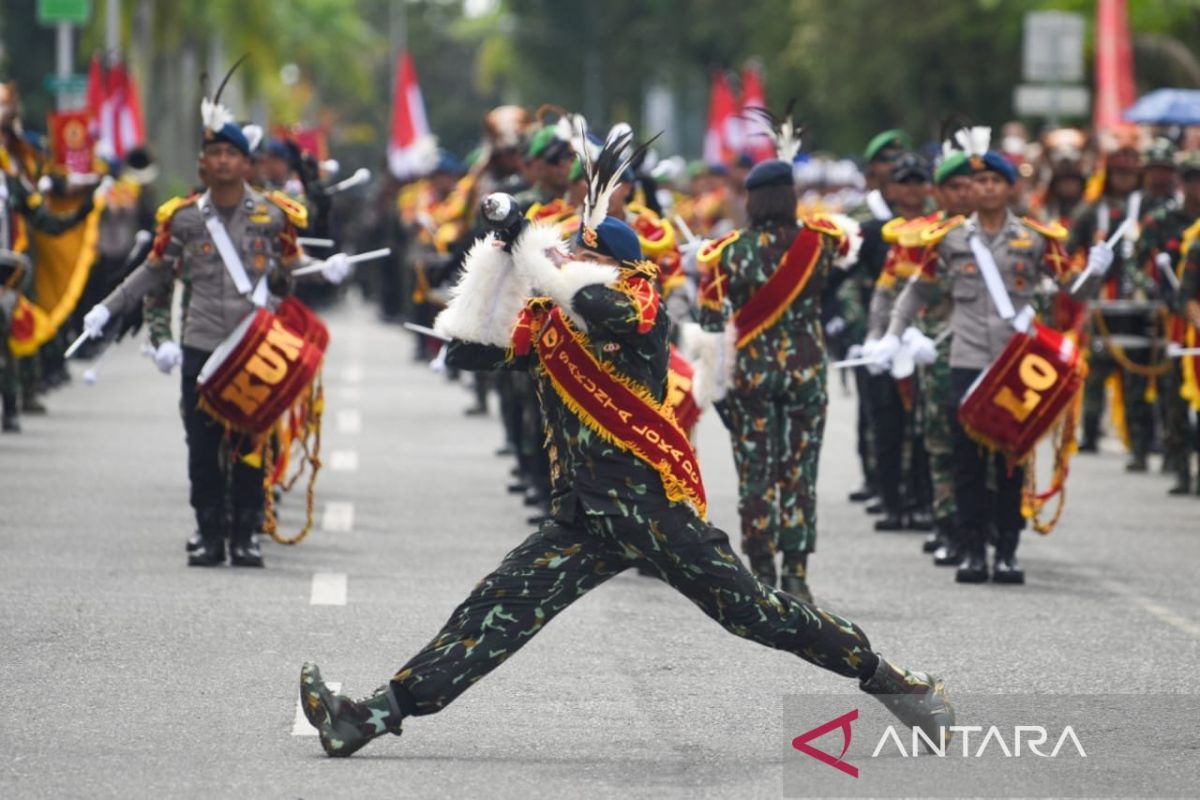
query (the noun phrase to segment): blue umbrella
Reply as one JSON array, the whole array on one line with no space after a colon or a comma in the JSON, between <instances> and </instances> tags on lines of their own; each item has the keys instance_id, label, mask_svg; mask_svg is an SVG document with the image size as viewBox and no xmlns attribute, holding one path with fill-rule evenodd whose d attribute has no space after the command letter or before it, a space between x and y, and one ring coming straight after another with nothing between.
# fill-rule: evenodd
<instances>
[{"instance_id":1,"label":"blue umbrella","mask_svg":"<svg viewBox=\"0 0 1200 800\"><path fill-rule=\"evenodd\" d=\"M1168 89L1159 89L1142 97L1122 115L1125 119L1132 122L1166 125L1200 125L1200 90Z\"/></svg>"}]
</instances>

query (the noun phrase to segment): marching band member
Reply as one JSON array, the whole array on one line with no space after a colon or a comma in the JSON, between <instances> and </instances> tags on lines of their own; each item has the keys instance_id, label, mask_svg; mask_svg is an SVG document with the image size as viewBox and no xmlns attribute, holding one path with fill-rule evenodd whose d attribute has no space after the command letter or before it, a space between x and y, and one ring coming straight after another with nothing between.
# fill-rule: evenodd
<instances>
[{"instance_id":1,"label":"marching band member","mask_svg":"<svg viewBox=\"0 0 1200 800\"><path fill-rule=\"evenodd\" d=\"M230 539L229 560L235 566L264 566L256 537L262 525L264 504L262 467L248 458L244 442L233 465L229 493L220 455L225 428L198 404L197 378L211 355L254 309L291 290L288 271L304 257L295 237L306 221L303 206L279 193L261 194L245 184L250 168L250 149L245 134L219 100L224 81L212 99L204 98L200 112L204 126L200 165L206 192L172 199L159 208L157 234L148 259L84 317L84 329L96 339L113 316L128 312L147 295L163 299L146 310L156 366L165 373L182 366L182 413L187 442L190 501L197 520L197 533L189 543L188 566L214 566L226 560L225 539ZM171 338L169 297L176 279L185 285L182 334L179 344ZM341 254L327 260L321 274L332 282L339 282L349 273L350 265ZM232 506L232 529L226 530L226 501Z\"/></svg>"}]
</instances>

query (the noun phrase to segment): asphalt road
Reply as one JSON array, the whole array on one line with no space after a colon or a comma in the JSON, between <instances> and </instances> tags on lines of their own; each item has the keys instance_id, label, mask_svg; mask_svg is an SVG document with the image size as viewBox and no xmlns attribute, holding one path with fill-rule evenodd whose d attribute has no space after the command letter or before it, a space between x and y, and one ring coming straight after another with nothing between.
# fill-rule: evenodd
<instances>
[{"instance_id":1,"label":"asphalt road","mask_svg":"<svg viewBox=\"0 0 1200 800\"><path fill-rule=\"evenodd\" d=\"M191 527L176 376L163 378L129 341L100 362L95 386L76 381L48 398L51 416L25 419L25 433L0 438L0 672L5 688L0 724L0 798L234 797L765 798L781 796L792 731L784 720L785 696L847 694L854 685L787 655L732 638L665 585L627 573L584 598L506 664L439 715L407 721L403 737L381 739L348 761L330 761L296 713L298 667L309 656L351 693L368 693L425 643L471 586L526 534L525 509L504 490L510 462L492 455L502 438L497 417L464 417L468 392L410 359L412 347L403 329L377 324L370 310L352 303L331 313L333 340L324 372L328 403L315 531L297 547L264 544L267 570L187 569L182 547ZM852 433L852 401L835 385L819 485L821 539L811 567L817 602L860 623L880 652L906 665L941 673L957 694L1197 694L1200 653L1200 498L1166 498L1167 480L1157 474L1126 476L1117 452L1075 459L1065 519L1050 537L1029 536L1022 548L1026 587L961 586L920 552L919 534L875 534L861 508L844 498L857 479ZM715 524L736 534L736 489L727 435L712 414L702 422L698 444ZM284 524L299 524L300 498L286 499Z\"/></svg>"}]
</instances>

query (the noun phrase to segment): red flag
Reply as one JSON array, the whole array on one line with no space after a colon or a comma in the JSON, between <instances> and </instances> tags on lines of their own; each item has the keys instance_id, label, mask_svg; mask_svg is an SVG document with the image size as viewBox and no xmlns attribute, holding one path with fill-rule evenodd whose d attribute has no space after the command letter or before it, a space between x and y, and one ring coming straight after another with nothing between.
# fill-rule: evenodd
<instances>
[{"instance_id":1,"label":"red flag","mask_svg":"<svg viewBox=\"0 0 1200 800\"><path fill-rule=\"evenodd\" d=\"M436 150L432 141L424 103L411 55L407 51L398 59L388 155L390 169L397 178L406 179L417 176L431 169L436 160ZM433 162L429 161L431 149Z\"/></svg>"},{"instance_id":2,"label":"red flag","mask_svg":"<svg viewBox=\"0 0 1200 800\"><path fill-rule=\"evenodd\" d=\"M740 127L735 99L723 72L717 70L713 76L711 89L708 124L704 145L704 160L711 165L727 165L731 162L734 151L731 138L736 138Z\"/></svg>"},{"instance_id":3,"label":"red flag","mask_svg":"<svg viewBox=\"0 0 1200 800\"><path fill-rule=\"evenodd\" d=\"M1135 102L1135 93L1132 54L1126 0L1098 0L1096 23L1096 77L1093 127L1098 131L1115 128L1122 124L1121 113Z\"/></svg>"},{"instance_id":4,"label":"red flag","mask_svg":"<svg viewBox=\"0 0 1200 800\"><path fill-rule=\"evenodd\" d=\"M144 135L141 110L136 85L133 78L122 63L118 63L109 70L109 89L113 151L117 157L122 157L130 150L144 144Z\"/></svg>"},{"instance_id":5,"label":"red flag","mask_svg":"<svg viewBox=\"0 0 1200 800\"><path fill-rule=\"evenodd\" d=\"M48 125L50 133L52 156L55 164L62 166L70 173L86 174L92 171L94 142L89 130L89 112L85 110L53 112L48 113Z\"/></svg>"},{"instance_id":6,"label":"red flag","mask_svg":"<svg viewBox=\"0 0 1200 800\"><path fill-rule=\"evenodd\" d=\"M766 108L766 100L760 70L755 63L748 63L743 67L742 82L742 115L745 133L745 141L744 152L748 153L756 163L760 161L775 158L775 150L767 131L766 123L757 115L748 110L752 108Z\"/></svg>"}]
</instances>

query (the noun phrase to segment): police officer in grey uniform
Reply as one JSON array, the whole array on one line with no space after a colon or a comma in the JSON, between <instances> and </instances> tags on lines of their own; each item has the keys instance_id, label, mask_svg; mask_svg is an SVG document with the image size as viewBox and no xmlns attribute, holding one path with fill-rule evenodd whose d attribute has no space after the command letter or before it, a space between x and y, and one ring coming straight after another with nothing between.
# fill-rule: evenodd
<instances>
[{"instance_id":1,"label":"police officer in grey uniform","mask_svg":"<svg viewBox=\"0 0 1200 800\"><path fill-rule=\"evenodd\" d=\"M206 361L248 315L290 289L290 269L304 260L295 236L306 220L303 206L277 193L261 194L244 183L250 171L249 141L224 108L207 100L201 110L205 119L204 142L199 164L208 190L204 194L171 200L159 210L157 234L148 259L84 317L85 331L97 338L112 315L128 312L144 298L156 365L165 373L182 364L182 412L186 434L191 501L197 519L198 533L189 544L188 566L212 566L225 562L226 506L232 506L229 559L233 565L259 567L264 564L257 542L264 505L262 468L234 458L228 498L220 454L225 428L198 406L197 378ZM176 278L185 284L181 346L171 339L170 300ZM343 254L328 258L321 274L333 283L340 282L351 269Z\"/></svg>"},{"instance_id":2,"label":"police officer in grey uniform","mask_svg":"<svg viewBox=\"0 0 1200 800\"><path fill-rule=\"evenodd\" d=\"M1003 157L991 150L971 154L977 211L964 222L944 225L925 234L929 245L921 268L896 299L887 334L866 354L887 361L900 349L900 337L934 295L938 281L954 298L951 325L953 339L950 356L952 397L956 407L981 373L999 356L1015 331L1025 329L1032 318L1031 303L1043 274L1067 288L1075 281L1062 246L1067 231L1016 217L1008 208L1017 178L1014 168ZM966 554L956 574L957 582L976 583L987 581L986 543L994 536L996 548L992 579L999 583L1024 583L1024 575L1014 555L1025 523L1021 510L1022 469L1008 470L1003 458L986 450L968 436L956 417L953 422L957 519ZM1112 252L1099 245L1089 253L1088 274L1101 275L1111 263ZM994 298L986 287L981 262L991 260L1002 282L1005 295ZM1088 295L1099 280L1090 278L1079 287L1077 295ZM994 488L989 488L989 468L995 478Z\"/></svg>"}]
</instances>

